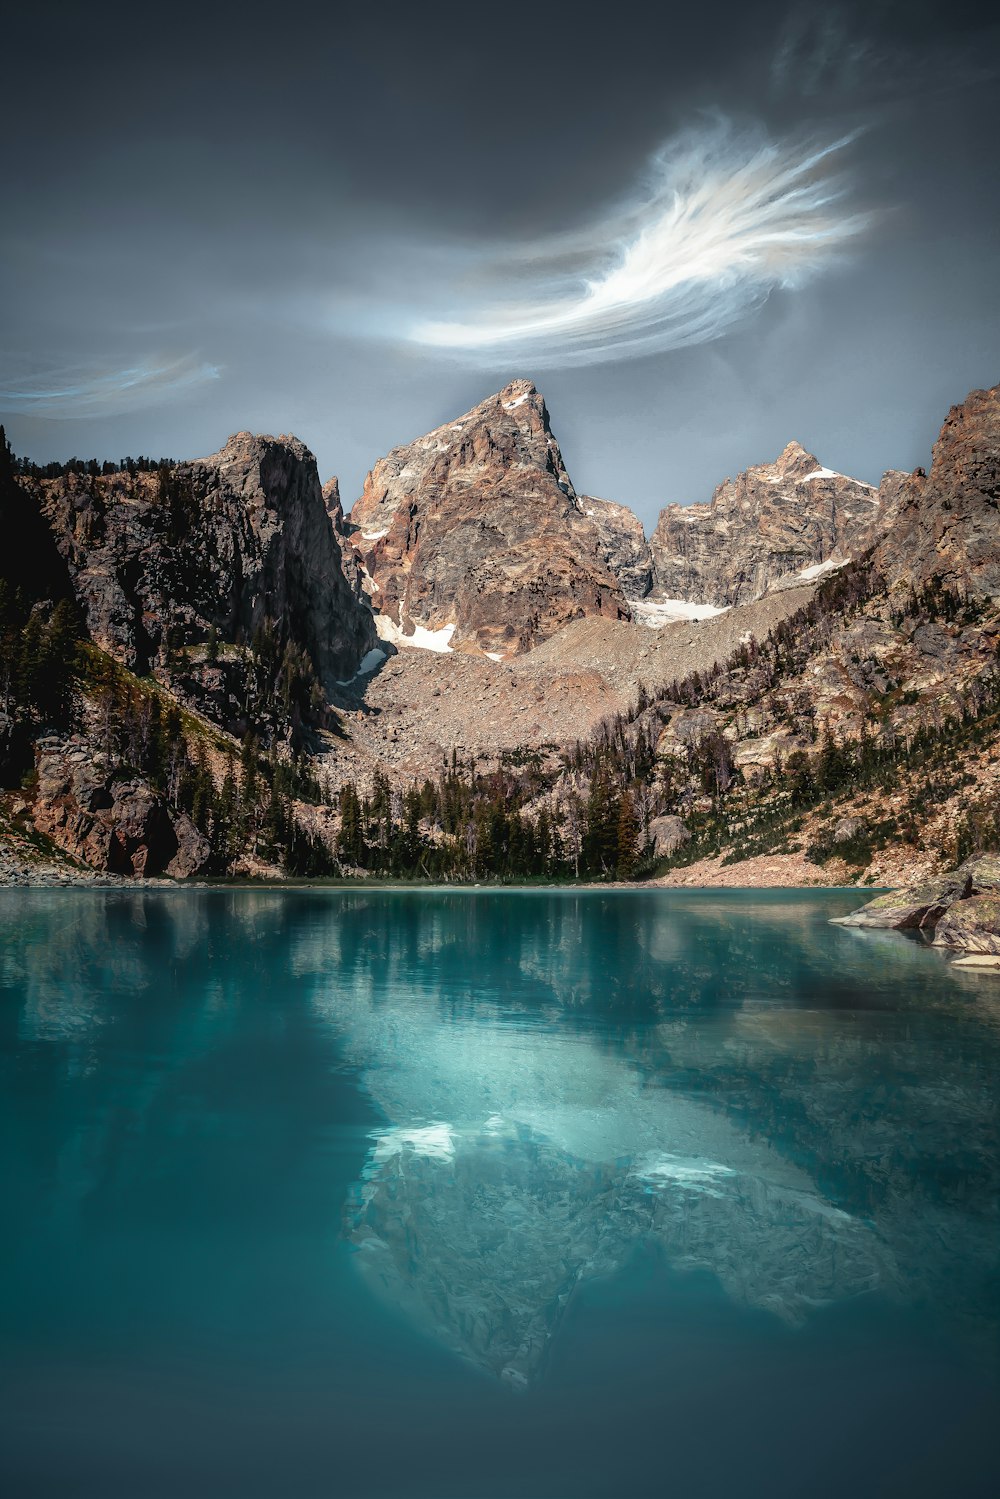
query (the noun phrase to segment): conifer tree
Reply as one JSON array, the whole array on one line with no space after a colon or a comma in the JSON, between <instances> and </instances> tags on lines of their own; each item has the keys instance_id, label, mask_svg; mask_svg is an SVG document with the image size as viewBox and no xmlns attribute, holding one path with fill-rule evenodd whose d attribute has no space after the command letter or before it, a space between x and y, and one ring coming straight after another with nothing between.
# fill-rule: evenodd
<instances>
[{"instance_id":1,"label":"conifer tree","mask_svg":"<svg viewBox=\"0 0 1000 1499\"><path fill-rule=\"evenodd\" d=\"M629 878L634 871L638 854L639 822L633 797L630 791L625 791L620 800L616 836L616 871L620 878Z\"/></svg>"}]
</instances>

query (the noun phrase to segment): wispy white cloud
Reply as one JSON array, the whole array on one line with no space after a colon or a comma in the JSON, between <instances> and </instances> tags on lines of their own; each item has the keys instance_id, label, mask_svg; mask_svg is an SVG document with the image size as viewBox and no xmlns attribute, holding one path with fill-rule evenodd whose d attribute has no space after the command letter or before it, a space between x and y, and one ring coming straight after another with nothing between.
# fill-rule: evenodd
<instances>
[{"instance_id":1,"label":"wispy white cloud","mask_svg":"<svg viewBox=\"0 0 1000 1499\"><path fill-rule=\"evenodd\" d=\"M611 360L639 352L680 348L717 339L755 311L776 288L800 287L853 245L871 221L869 214L849 208L845 160L853 136L821 143L781 143L717 117L671 141L654 158L630 197L589 227L511 247L485 262L480 249L463 257L455 245L439 251L450 291L427 295L427 305L402 317L406 336L411 342L468 357L523 356L550 366ZM462 283L476 288L463 297Z\"/></svg>"},{"instance_id":2,"label":"wispy white cloud","mask_svg":"<svg viewBox=\"0 0 1000 1499\"><path fill-rule=\"evenodd\" d=\"M22 368L15 377L6 372L0 389L0 409L15 413L56 418L72 418L117 414L166 402L219 377L220 369L191 356L170 359L150 357L128 367L111 369L94 366L72 366L55 369Z\"/></svg>"}]
</instances>

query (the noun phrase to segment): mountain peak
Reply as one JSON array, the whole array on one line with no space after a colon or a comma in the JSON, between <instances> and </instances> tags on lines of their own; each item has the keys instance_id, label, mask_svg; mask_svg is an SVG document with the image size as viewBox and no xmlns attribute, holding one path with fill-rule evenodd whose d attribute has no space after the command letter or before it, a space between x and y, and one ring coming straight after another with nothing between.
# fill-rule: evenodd
<instances>
[{"instance_id":1,"label":"mountain peak","mask_svg":"<svg viewBox=\"0 0 1000 1499\"><path fill-rule=\"evenodd\" d=\"M803 476L822 467L817 458L797 441L792 439L785 447L771 466L782 473L791 477Z\"/></svg>"},{"instance_id":2,"label":"mountain peak","mask_svg":"<svg viewBox=\"0 0 1000 1499\"><path fill-rule=\"evenodd\" d=\"M545 402L534 381L527 379L515 379L467 413L459 421L463 422L475 419L487 422L495 418L498 409L504 413L519 413L515 420L525 419L538 425L540 429L549 432L549 415Z\"/></svg>"},{"instance_id":3,"label":"mountain peak","mask_svg":"<svg viewBox=\"0 0 1000 1499\"><path fill-rule=\"evenodd\" d=\"M267 454L281 449L296 460L316 464L313 455L303 442L292 434L271 435L242 430L230 435L224 445L217 451L203 458L190 460L191 464L220 467L224 465L251 465L259 463Z\"/></svg>"},{"instance_id":4,"label":"mountain peak","mask_svg":"<svg viewBox=\"0 0 1000 1499\"><path fill-rule=\"evenodd\" d=\"M800 442L790 441L773 462L754 465L716 488L709 505L665 508L650 541L660 590L669 597L722 607L751 602L770 590L781 579L796 578L807 584L818 575L814 569L845 560L868 547L881 529L882 498L871 486L825 467Z\"/></svg>"},{"instance_id":5,"label":"mountain peak","mask_svg":"<svg viewBox=\"0 0 1000 1499\"><path fill-rule=\"evenodd\" d=\"M530 379L512 381L466 413L387 455L374 466L351 513L352 539L374 586L383 637L403 645L431 632L437 648L459 649L499 658L527 648L556 631L570 619L589 614L628 618L628 605L607 560L618 543L606 540L592 516L584 514L551 429L545 402Z\"/></svg>"},{"instance_id":6,"label":"mountain peak","mask_svg":"<svg viewBox=\"0 0 1000 1499\"><path fill-rule=\"evenodd\" d=\"M502 390L498 392L495 398L505 404L510 401L522 399L539 394L535 383L529 379L515 379L507 384Z\"/></svg>"}]
</instances>

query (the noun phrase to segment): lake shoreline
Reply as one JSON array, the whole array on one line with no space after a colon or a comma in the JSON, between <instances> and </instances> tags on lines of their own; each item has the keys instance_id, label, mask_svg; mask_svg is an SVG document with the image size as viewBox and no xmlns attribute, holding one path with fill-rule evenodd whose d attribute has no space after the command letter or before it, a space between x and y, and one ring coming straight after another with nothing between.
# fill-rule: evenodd
<instances>
[{"instance_id":1,"label":"lake shoreline","mask_svg":"<svg viewBox=\"0 0 1000 1499\"><path fill-rule=\"evenodd\" d=\"M685 888L781 889L786 888L849 888L867 891L876 887L857 883L841 861L832 862L828 868L812 864L801 853L761 856L725 865L722 856L699 860L645 880L475 880L459 881L386 879L376 876L342 876L310 880L263 870L259 876L201 877L182 880L159 875L146 879L82 868L69 861L48 856L24 838L0 840L0 888L210 889L377 888L421 889L438 888L466 889L487 888L642 890ZM879 880L877 888L894 888L913 880L913 873L900 871L896 879Z\"/></svg>"},{"instance_id":2,"label":"lake shoreline","mask_svg":"<svg viewBox=\"0 0 1000 1499\"><path fill-rule=\"evenodd\" d=\"M424 892L438 891L467 892L475 891L578 892L618 891L639 893L660 890L779 890L783 889L854 890L868 894L884 888L850 883L783 879L752 882L728 879L714 880L668 877L642 881L539 881L531 884L523 881L397 881L377 878L305 879L253 878L175 880L164 878L140 879L83 871L68 873L45 873L19 878L0 877L0 890L78 889L92 891L178 891L222 892L247 890L297 892L330 890ZM686 875L688 870L678 870L672 875Z\"/></svg>"},{"instance_id":3,"label":"lake shoreline","mask_svg":"<svg viewBox=\"0 0 1000 1499\"><path fill-rule=\"evenodd\" d=\"M703 858L644 880L595 880L479 881L387 880L361 875L314 880L283 876L263 865L258 875L179 880L157 875L148 879L87 869L36 845L25 833L0 821L0 888L282 888L326 886L333 888L427 888L444 884L450 888L505 888L509 883L524 888L612 889L705 888L766 889L803 888L897 888L935 874L929 862L910 857L884 860L874 881L860 884L855 871L838 858L821 865L810 862L802 852L762 855L726 864L724 854Z\"/></svg>"}]
</instances>

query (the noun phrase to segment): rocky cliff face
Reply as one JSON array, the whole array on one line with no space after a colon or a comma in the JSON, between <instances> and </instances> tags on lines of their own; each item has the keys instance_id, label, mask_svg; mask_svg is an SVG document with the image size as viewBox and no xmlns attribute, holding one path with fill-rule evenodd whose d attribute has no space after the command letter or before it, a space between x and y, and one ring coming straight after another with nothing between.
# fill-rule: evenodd
<instances>
[{"instance_id":1,"label":"rocky cliff face","mask_svg":"<svg viewBox=\"0 0 1000 1499\"><path fill-rule=\"evenodd\" d=\"M141 674L163 659L168 646L203 642L213 628L223 641L249 642L265 620L273 621L280 635L306 650L325 685L350 675L376 638L369 610L362 605L343 571L339 543L321 492L314 458L296 438L257 436L243 432L210 457L157 472L95 477L71 474L54 480L29 480L68 568L91 635L98 645Z\"/></svg>"},{"instance_id":2,"label":"rocky cliff face","mask_svg":"<svg viewBox=\"0 0 1000 1499\"><path fill-rule=\"evenodd\" d=\"M767 851L785 836L770 812L791 787L803 806L823 782L848 787L834 811L812 811L813 831L793 834L822 859L841 842L835 821L854 822L847 844L904 839L910 851L931 825L943 850L995 804L988 717L996 711L1000 584L1000 421L997 390L975 392L947 418L929 475L887 473L878 491L824 469L801 446L722 485L709 505L665 510L653 541L658 586L648 593L652 557L637 520L622 506L576 495L536 388L523 380L376 465L349 520L334 479L321 491L311 455L293 439L238 435L213 457L157 471L32 478L0 463L0 516L10 519L17 545L0 571L31 596L0 622L0 749L17 785L49 735L66 741L104 705L100 743L109 761L93 786L84 776L86 751L45 750L40 762L39 830L95 869L189 872L176 808L196 806L165 779L147 691L93 653L65 702L41 691L48 637L39 627L68 577L95 642L138 673L154 673L160 724L179 707L198 709L237 742L249 735L297 760L284 782L371 790L376 772L390 775L394 792L435 773L455 748L479 756L586 741L601 720L618 711L660 756L641 794L655 845L666 853L678 829L692 831L684 852L698 858L698 819L724 803L738 844ZM885 790L859 789L853 744L884 757L952 718L966 736L963 765L885 806ZM353 709L349 733L333 734L304 652ZM769 590L764 598L708 617L664 625L670 596L704 602L702 615ZM378 608L385 639L454 649L446 656L408 650L386 666L368 599ZM586 788L586 773L574 769L549 800L559 817ZM271 761L263 762L244 825L259 828ZM303 836L331 839L288 807L299 841L287 858L313 856ZM221 799L229 756L225 747L206 768ZM864 554L876 537L874 559L825 574L826 563ZM213 836L224 819L205 814L203 776L196 819ZM188 779L204 769L192 742ZM62 633L64 655L75 637L71 620ZM170 786L171 807L150 788Z\"/></svg>"},{"instance_id":3,"label":"rocky cliff face","mask_svg":"<svg viewBox=\"0 0 1000 1499\"><path fill-rule=\"evenodd\" d=\"M37 790L32 817L36 828L60 848L93 870L139 878L163 875L184 879L201 871L209 862L211 847L187 815L172 808L138 776L105 768L86 739L74 738L64 741L48 737L37 746Z\"/></svg>"},{"instance_id":4,"label":"rocky cliff face","mask_svg":"<svg viewBox=\"0 0 1000 1499\"><path fill-rule=\"evenodd\" d=\"M811 721L853 740L874 720L889 725L893 734L910 735L921 721L954 711L954 698L988 673L996 655L999 624L988 601L1000 597L1000 389L975 392L949 413L935 447L931 474L887 472L880 487L879 527L885 528L872 553L876 591L853 616L836 620L797 678L788 677L781 687L785 700L809 704ZM970 608L949 609L946 602L923 599L914 606L907 595L934 577L959 596L972 595Z\"/></svg>"},{"instance_id":5,"label":"rocky cliff face","mask_svg":"<svg viewBox=\"0 0 1000 1499\"><path fill-rule=\"evenodd\" d=\"M338 478L333 477L323 485L322 492L324 503L336 540L341 562L341 569L355 600L366 611L370 610L369 591L371 583L359 555L351 541L351 534L354 528L344 515Z\"/></svg>"},{"instance_id":6,"label":"rocky cliff face","mask_svg":"<svg viewBox=\"0 0 1000 1499\"><path fill-rule=\"evenodd\" d=\"M898 521L900 510L912 476L908 471L896 470L888 470L883 474L878 491L878 510L873 520L871 529L867 536L862 532L858 545L858 552L864 545L873 545L892 532Z\"/></svg>"},{"instance_id":7,"label":"rocky cliff face","mask_svg":"<svg viewBox=\"0 0 1000 1499\"><path fill-rule=\"evenodd\" d=\"M935 446L929 475L919 470L899 486L892 529L876 552L876 561L886 577L895 584L921 584L937 574L950 586L986 599L1000 597L1000 385L972 392L964 402L951 408Z\"/></svg>"},{"instance_id":8,"label":"rocky cliff face","mask_svg":"<svg viewBox=\"0 0 1000 1499\"><path fill-rule=\"evenodd\" d=\"M929 474L888 473L882 481L876 525L887 527L869 555L825 582L799 618L733 655L715 678L689 685L656 743L680 765L693 749L708 756L726 740L718 760L720 786L736 768L728 837L751 855L796 843L822 866L846 845L852 862L877 884L909 884L969 852L998 844L996 762L1000 715L1000 389L974 392L945 420ZM946 913L934 885L877 903L860 924L936 926ZM995 915L995 892L968 902L964 902L942 927L941 942L990 952L988 928ZM760 831L781 800L766 778L775 775L815 810L811 830ZM828 817L821 799L832 790L840 798Z\"/></svg>"},{"instance_id":9,"label":"rocky cliff face","mask_svg":"<svg viewBox=\"0 0 1000 1499\"><path fill-rule=\"evenodd\" d=\"M623 504L585 495L580 502L586 516L592 520L599 533L601 554L609 570L619 581L627 600L641 600L649 594L653 586L654 574L652 554L640 519Z\"/></svg>"},{"instance_id":10,"label":"rocky cliff face","mask_svg":"<svg viewBox=\"0 0 1000 1499\"><path fill-rule=\"evenodd\" d=\"M792 441L773 463L755 466L718 486L709 504L665 507L650 541L656 572L657 591L663 596L722 607L749 602L762 596L780 579L856 555L872 543L879 531L883 500L879 490L823 467L814 456Z\"/></svg>"},{"instance_id":11,"label":"rocky cliff face","mask_svg":"<svg viewBox=\"0 0 1000 1499\"><path fill-rule=\"evenodd\" d=\"M623 586L608 568L606 540L573 488L551 429L544 401L530 381L516 381L460 418L393 452L375 465L351 514L353 542L373 582L372 601L380 611L386 638L413 639L417 630L436 632L435 645L508 656L548 637L571 619L587 615L629 618Z\"/></svg>"}]
</instances>

